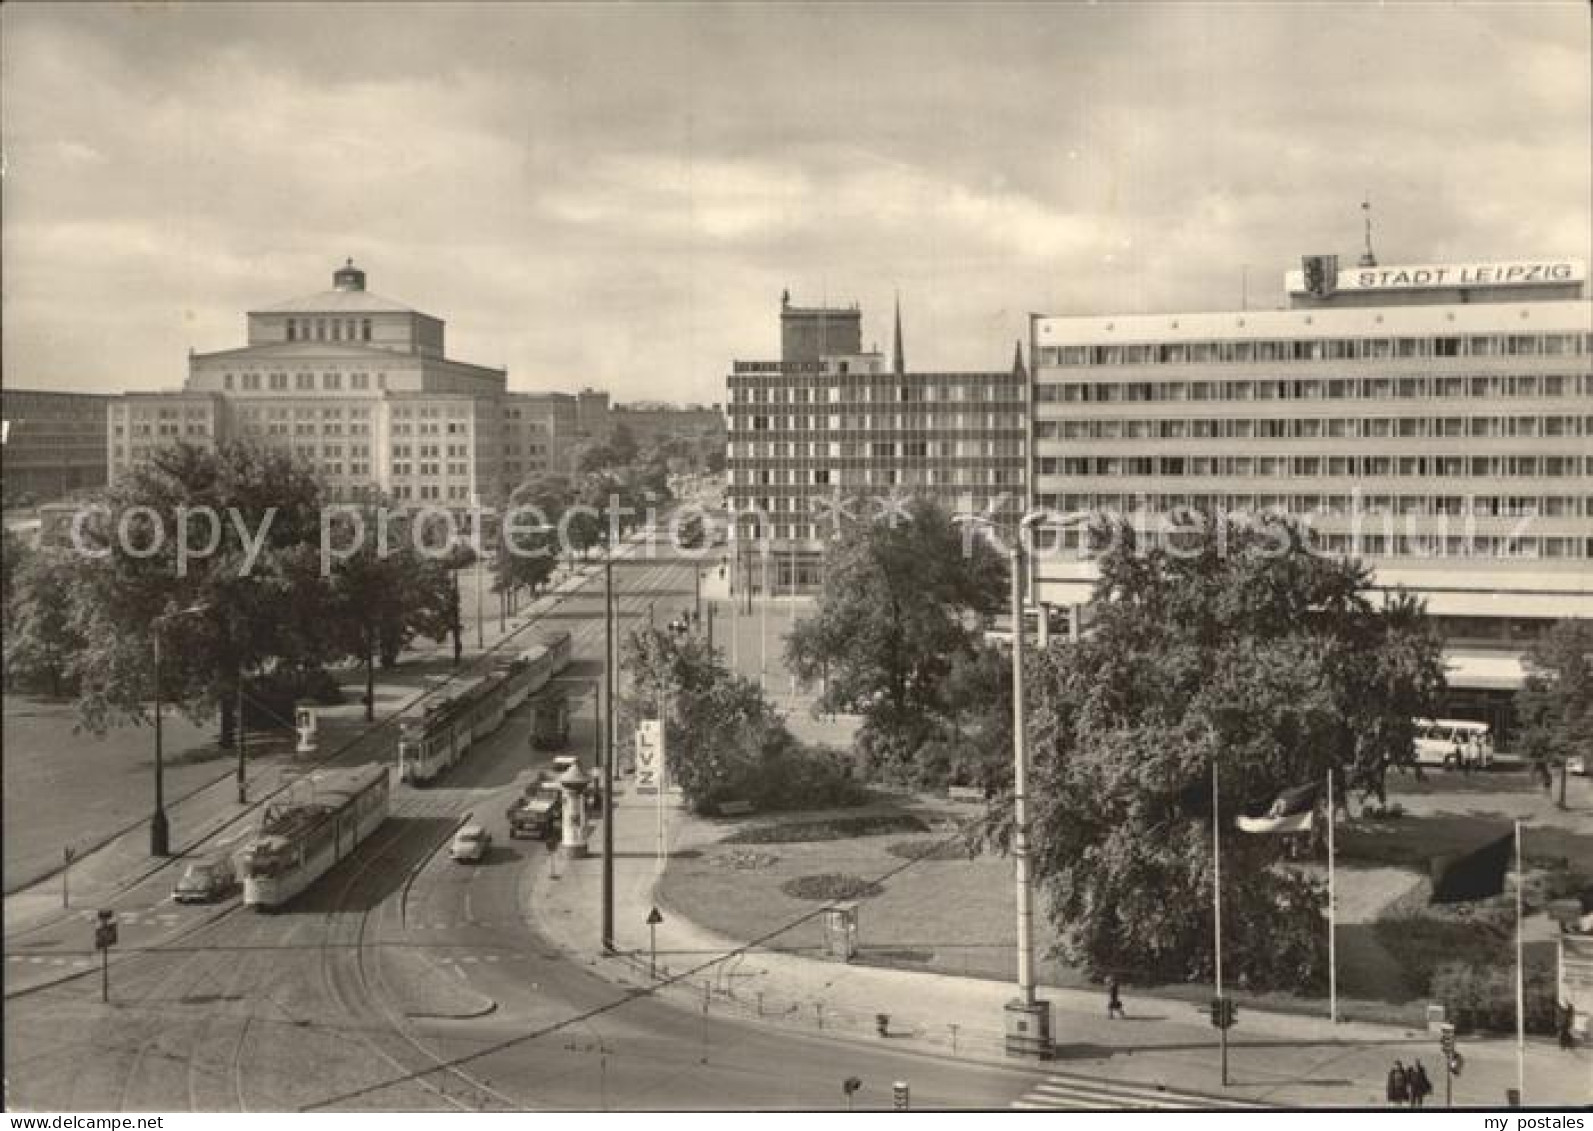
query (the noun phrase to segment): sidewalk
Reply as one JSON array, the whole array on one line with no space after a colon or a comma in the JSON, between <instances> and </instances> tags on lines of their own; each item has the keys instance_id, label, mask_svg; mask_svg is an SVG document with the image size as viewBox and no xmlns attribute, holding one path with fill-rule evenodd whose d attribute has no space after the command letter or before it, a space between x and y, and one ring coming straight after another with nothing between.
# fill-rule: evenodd
<instances>
[{"instance_id":1,"label":"sidewalk","mask_svg":"<svg viewBox=\"0 0 1593 1131\"><path fill-rule=\"evenodd\" d=\"M305 770L354 758L369 760L388 757L397 741L393 723L409 704L446 683L454 675L466 676L484 651L476 649L474 627L468 616L460 665L454 667L451 639L406 653L397 669L376 672L374 723L364 720L365 677L363 667L338 669L346 702L318 709L318 747L315 755L294 756L290 736L251 736L247 766L248 804L238 804L235 775L230 773L182 797L168 795L167 812L171 830L171 857L151 858L147 817L121 830L102 830L99 845L72 862L68 879L71 907L62 908L60 869L4 897L4 930L7 941L76 918L82 909L105 906L182 857L194 853L232 827L242 830L253 813ZM553 590L520 609L500 634L496 615L482 622L485 652L517 633L591 577L590 568L562 578ZM189 751L173 750L169 757L176 760ZM93 844L94 836L86 832L82 838Z\"/></svg>"},{"instance_id":2,"label":"sidewalk","mask_svg":"<svg viewBox=\"0 0 1593 1131\"><path fill-rule=\"evenodd\" d=\"M1218 1081L1216 1035L1200 1005L1128 994L1130 1020L1106 1023L1102 992L1046 987L1040 995L1053 1003L1057 1059L1037 1069L1292 1106L1382 1106L1384 1078L1393 1060L1422 1059L1433 1076L1440 1105L1444 1092L1436 1036L1417 1030L1244 1010L1230 1037L1231 1086L1223 1089ZM767 1024L781 1024L876 1043L875 1015L889 1014L889 1043L904 1049L1012 1065L1002 1050L1003 1004L1013 996L1011 985L973 978L853 965L756 949L739 951L740 942L715 935L660 905L663 921L657 927L659 992L686 1007ZM597 965L616 982L649 983L648 914L655 904L657 825L653 800L621 794L615 812L615 956ZM599 951L601 860L595 856L568 862L559 881L533 874L531 901L539 927L552 941L585 959ZM1535 1105L1582 1105L1593 1101L1593 1050L1564 1051L1534 1038L1526 1047L1526 1102ZM1504 1106L1507 1088L1516 1087L1516 1047L1510 1039L1461 1040L1466 1067L1454 1084L1454 1104ZM713 830L673 808L666 810L666 841L674 853L711 841ZM589 841L595 853L601 846L600 830Z\"/></svg>"}]
</instances>

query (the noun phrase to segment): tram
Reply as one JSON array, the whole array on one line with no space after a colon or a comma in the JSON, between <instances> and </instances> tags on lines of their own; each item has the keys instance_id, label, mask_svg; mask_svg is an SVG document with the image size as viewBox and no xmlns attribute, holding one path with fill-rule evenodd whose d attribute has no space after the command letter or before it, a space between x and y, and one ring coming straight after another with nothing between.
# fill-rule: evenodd
<instances>
[{"instance_id":1,"label":"tram","mask_svg":"<svg viewBox=\"0 0 1593 1131\"><path fill-rule=\"evenodd\" d=\"M254 838L238 853L243 879L243 903L258 909L271 909L288 902L349 854L382 823L388 814L390 769L384 765L371 764L352 768L325 770L303 779L290 790L288 800L267 805Z\"/></svg>"},{"instance_id":2,"label":"tram","mask_svg":"<svg viewBox=\"0 0 1593 1131\"><path fill-rule=\"evenodd\" d=\"M570 663L572 644L569 632L549 633L531 647L503 663L493 672L462 683L452 695L413 710L401 720L398 744L399 775L401 780L416 785L429 783L462 759L473 743L493 733L502 723L505 716L541 689Z\"/></svg>"}]
</instances>

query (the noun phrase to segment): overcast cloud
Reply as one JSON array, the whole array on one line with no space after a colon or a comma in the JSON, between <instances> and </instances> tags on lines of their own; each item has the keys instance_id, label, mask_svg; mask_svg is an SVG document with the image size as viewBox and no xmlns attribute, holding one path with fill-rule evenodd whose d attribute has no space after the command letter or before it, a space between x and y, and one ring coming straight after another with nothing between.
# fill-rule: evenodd
<instances>
[{"instance_id":1,"label":"overcast cloud","mask_svg":"<svg viewBox=\"0 0 1593 1131\"><path fill-rule=\"evenodd\" d=\"M730 359L776 356L778 299L862 303L866 338L888 345L891 295L899 289L913 367L1004 367L1030 310L1069 314L1235 307L1246 263L1252 306L1281 303L1281 275L1305 252L1359 253L1362 192L1373 198L1379 259L1395 263L1567 254L1590 258L1590 34L1586 4L1356 6L1063 5L687 6L7 4L0 8L0 137L3 141L4 375L7 385L103 391L179 386L188 353L242 345L244 311L324 288L346 255L369 271L369 288L448 320L450 356L508 368L512 389L608 388L619 398L719 402Z\"/></svg>"}]
</instances>

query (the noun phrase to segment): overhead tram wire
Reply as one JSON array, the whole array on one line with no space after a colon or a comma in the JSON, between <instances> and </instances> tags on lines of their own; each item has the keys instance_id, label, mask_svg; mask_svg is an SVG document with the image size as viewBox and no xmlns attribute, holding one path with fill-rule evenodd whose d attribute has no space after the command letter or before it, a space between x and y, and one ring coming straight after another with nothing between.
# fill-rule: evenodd
<instances>
[{"instance_id":1,"label":"overhead tram wire","mask_svg":"<svg viewBox=\"0 0 1593 1131\"><path fill-rule=\"evenodd\" d=\"M833 901L796 917L759 936L679 973L659 980L651 986L631 989L627 997L583 1011L561 1020L447 1060L440 1060L433 1066L328 1097L299 1109L303 1111L321 1110L368 1096L437 1072L451 1071L473 1062L589 1022L593 1019L617 1011L636 1001L655 996L659 990L676 985L756 948L789 931L821 916L832 906ZM884 871L868 882L880 884L933 857L941 847L964 841L963 833L957 832L935 841L922 852Z\"/></svg>"}]
</instances>

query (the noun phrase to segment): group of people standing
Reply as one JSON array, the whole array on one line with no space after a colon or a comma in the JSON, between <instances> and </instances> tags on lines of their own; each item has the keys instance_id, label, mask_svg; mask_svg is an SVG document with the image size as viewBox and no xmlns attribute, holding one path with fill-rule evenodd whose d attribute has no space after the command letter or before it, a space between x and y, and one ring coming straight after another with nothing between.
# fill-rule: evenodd
<instances>
[{"instance_id":1,"label":"group of people standing","mask_svg":"<svg viewBox=\"0 0 1593 1131\"><path fill-rule=\"evenodd\" d=\"M1387 1100L1390 1105L1418 1108L1422 1107L1427 1096L1433 1092L1433 1086L1421 1061L1417 1060L1408 1069L1397 1059L1387 1075Z\"/></svg>"}]
</instances>

